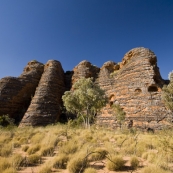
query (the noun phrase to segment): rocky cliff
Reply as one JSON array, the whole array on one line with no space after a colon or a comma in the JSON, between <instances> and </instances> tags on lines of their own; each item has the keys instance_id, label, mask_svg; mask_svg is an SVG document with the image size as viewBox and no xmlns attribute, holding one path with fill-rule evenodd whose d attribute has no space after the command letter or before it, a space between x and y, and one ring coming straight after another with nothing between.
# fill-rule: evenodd
<instances>
[{"instance_id":1,"label":"rocky cliff","mask_svg":"<svg viewBox=\"0 0 173 173\"><path fill-rule=\"evenodd\" d=\"M49 61L44 65L38 62L34 61L29 62L21 76L17 78L8 77L0 79L0 115L7 114L19 121L22 119L20 126L32 125L33 126L50 124L58 121L61 114L60 108L62 104L61 98L65 90L70 90L75 82L82 77L93 77L96 84L100 85L101 88L105 90L110 102L101 111L97 116L97 123L101 125L108 125L113 127L117 127L116 117L113 116L111 105L114 104L120 104L120 105L126 113L126 123L131 122L134 126L138 126L144 128L150 127L155 128L162 128L162 126L168 124L168 119L172 119L172 115L165 107L161 100L161 96L162 88L165 83L160 74L159 69L157 66L157 59L155 54L150 50L142 47L133 49L126 53L121 63L116 63L111 61L105 62L101 68L96 67L87 61L80 62L72 71L64 72L61 66L60 62L53 60Z\"/></svg>"},{"instance_id":2,"label":"rocky cliff","mask_svg":"<svg viewBox=\"0 0 173 173\"><path fill-rule=\"evenodd\" d=\"M59 61L51 60L45 64L43 73L38 86L36 89L34 97L33 97L29 107L26 112L20 124L20 126L26 126L30 125L34 126L51 124L57 122L59 119L61 113L60 109L62 105L62 101L61 98L65 90L64 72Z\"/></svg>"},{"instance_id":3,"label":"rocky cliff","mask_svg":"<svg viewBox=\"0 0 173 173\"><path fill-rule=\"evenodd\" d=\"M172 114L166 109L161 99L161 94L162 88L165 82L161 77L159 70L157 66L157 60L156 56L153 52L148 49L144 48L136 48L126 53L121 63L117 64L110 61L111 70L104 64L100 71L97 82L102 88L106 90L106 93L109 98L109 105L102 110L98 117L98 124L108 124L112 123L113 126L116 126L116 118L112 116L111 104L119 104L123 108L126 113L126 121L133 122L133 126L139 126L145 128L151 127L152 128L162 128L163 125L167 124L168 117L171 118Z\"/></svg>"},{"instance_id":4,"label":"rocky cliff","mask_svg":"<svg viewBox=\"0 0 173 173\"><path fill-rule=\"evenodd\" d=\"M17 78L13 77L6 77L1 79L0 82L0 115L4 115L8 114L11 118L13 118L18 122L20 121L28 107L33 96L34 96L35 90L38 84L40 79L43 72L43 68L44 68L43 64L36 61L30 61L24 69L23 73Z\"/></svg>"}]
</instances>

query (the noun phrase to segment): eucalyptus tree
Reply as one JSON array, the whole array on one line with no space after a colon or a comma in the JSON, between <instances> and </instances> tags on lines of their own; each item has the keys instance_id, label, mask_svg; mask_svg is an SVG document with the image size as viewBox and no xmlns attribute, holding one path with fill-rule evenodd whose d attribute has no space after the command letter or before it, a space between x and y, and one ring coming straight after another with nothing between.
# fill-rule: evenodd
<instances>
[{"instance_id":1,"label":"eucalyptus tree","mask_svg":"<svg viewBox=\"0 0 173 173\"><path fill-rule=\"evenodd\" d=\"M99 86L94 83L92 78L81 78L73 85L73 89L70 91L66 91L62 97L63 102L66 109L69 112L77 115L78 117L81 116L85 125L85 127L90 127L90 120L94 118L97 112L101 110L100 109L106 105L107 99L106 94L105 96L105 91L100 88Z\"/></svg>"}]
</instances>

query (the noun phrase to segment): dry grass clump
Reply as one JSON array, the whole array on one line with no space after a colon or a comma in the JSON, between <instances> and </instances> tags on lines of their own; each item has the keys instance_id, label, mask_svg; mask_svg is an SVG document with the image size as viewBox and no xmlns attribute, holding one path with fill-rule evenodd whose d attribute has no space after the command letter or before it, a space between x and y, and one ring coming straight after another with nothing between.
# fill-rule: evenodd
<instances>
[{"instance_id":1,"label":"dry grass clump","mask_svg":"<svg viewBox=\"0 0 173 173\"><path fill-rule=\"evenodd\" d=\"M78 155L74 155L70 160L67 165L67 169L68 169L70 173L80 173L78 172L84 170L87 165L87 160L85 159L85 155L80 153Z\"/></svg>"},{"instance_id":2,"label":"dry grass clump","mask_svg":"<svg viewBox=\"0 0 173 173\"><path fill-rule=\"evenodd\" d=\"M1 146L0 151L0 156L5 157L7 157L12 154L12 144L11 143L7 144L5 142L5 144Z\"/></svg>"},{"instance_id":3,"label":"dry grass clump","mask_svg":"<svg viewBox=\"0 0 173 173\"><path fill-rule=\"evenodd\" d=\"M61 154L57 156L56 156L53 161L53 167L56 168L65 169L67 165L67 163L69 159L69 157L65 154Z\"/></svg>"},{"instance_id":4,"label":"dry grass clump","mask_svg":"<svg viewBox=\"0 0 173 173\"><path fill-rule=\"evenodd\" d=\"M31 165L37 164L41 162L41 156L38 154L32 154L28 156L27 161L28 159L28 164Z\"/></svg>"},{"instance_id":5,"label":"dry grass clump","mask_svg":"<svg viewBox=\"0 0 173 173\"><path fill-rule=\"evenodd\" d=\"M141 173L171 173L171 171L168 171L164 170L157 166L153 165L145 167L141 170Z\"/></svg>"},{"instance_id":6,"label":"dry grass clump","mask_svg":"<svg viewBox=\"0 0 173 173\"><path fill-rule=\"evenodd\" d=\"M28 150L29 146L28 145L24 145L23 147L22 145L22 151L26 152Z\"/></svg>"},{"instance_id":7,"label":"dry grass clump","mask_svg":"<svg viewBox=\"0 0 173 173\"><path fill-rule=\"evenodd\" d=\"M24 159L20 154L14 154L10 159L10 163L12 164L13 168L16 168L14 169L19 170L19 167L22 166Z\"/></svg>"},{"instance_id":8,"label":"dry grass clump","mask_svg":"<svg viewBox=\"0 0 173 173\"><path fill-rule=\"evenodd\" d=\"M2 172L4 173L17 173L17 172L14 168L10 167L11 168L7 168L7 169Z\"/></svg>"},{"instance_id":9,"label":"dry grass clump","mask_svg":"<svg viewBox=\"0 0 173 173\"><path fill-rule=\"evenodd\" d=\"M70 140L70 141L65 142L63 146L59 149L60 153L73 154L78 150L78 145L77 141Z\"/></svg>"},{"instance_id":10,"label":"dry grass clump","mask_svg":"<svg viewBox=\"0 0 173 173\"><path fill-rule=\"evenodd\" d=\"M0 172L2 173L7 169L11 168L11 165L8 158L0 158Z\"/></svg>"},{"instance_id":11,"label":"dry grass clump","mask_svg":"<svg viewBox=\"0 0 173 173\"><path fill-rule=\"evenodd\" d=\"M44 138L44 133L39 132L35 134L34 134L30 140L31 143L33 144L37 144L41 142Z\"/></svg>"},{"instance_id":12,"label":"dry grass clump","mask_svg":"<svg viewBox=\"0 0 173 173\"><path fill-rule=\"evenodd\" d=\"M131 168L135 170L135 168L136 170L139 165L139 161L137 157L136 156L132 156L134 157L131 157L130 162Z\"/></svg>"},{"instance_id":13,"label":"dry grass clump","mask_svg":"<svg viewBox=\"0 0 173 173\"><path fill-rule=\"evenodd\" d=\"M51 173L52 172L51 168L51 164L47 164L49 163L42 165L39 170L38 173Z\"/></svg>"},{"instance_id":14,"label":"dry grass clump","mask_svg":"<svg viewBox=\"0 0 173 173\"><path fill-rule=\"evenodd\" d=\"M39 144L35 144L37 145L30 146L27 151L28 154L30 155L35 153L40 150L41 146Z\"/></svg>"},{"instance_id":15,"label":"dry grass clump","mask_svg":"<svg viewBox=\"0 0 173 173\"><path fill-rule=\"evenodd\" d=\"M122 157L123 156L114 156L111 158L109 159L111 160L107 159L106 166L108 169L108 170L113 171L117 171L122 170L125 164L125 162Z\"/></svg>"},{"instance_id":16,"label":"dry grass clump","mask_svg":"<svg viewBox=\"0 0 173 173\"><path fill-rule=\"evenodd\" d=\"M12 146L15 148L20 148L21 146L20 142L18 141L14 141L13 143L12 141Z\"/></svg>"},{"instance_id":17,"label":"dry grass clump","mask_svg":"<svg viewBox=\"0 0 173 173\"><path fill-rule=\"evenodd\" d=\"M19 143L22 145L23 144L27 144L28 143L28 139L25 137L23 137L19 139Z\"/></svg>"},{"instance_id":18,"label":"dry grass clump","mask_svg":"<svg viewBox=\"0 0 173 173\"><path fill-rule=\"evenodd\" d=\"M105 159L105 158L108 153L106 149L102 148L96 148L93 152L89 157L89 159L88 157L89 161L95 161Z\"/></svg>"},{"instance_id":19,"label":"dry grass clump","mask_svg":"<svg viewBox=\"0 0 173 173\"><path fill-rule=\"evenodd\" d=\"M92 168L86 168L84 171L84 173L97 173L96 169Z\"/></svg>"},{"instance_id":20,"label":"dry grass clump","mask_svg":"<svg viewBox=\"0 0 173 173\"><path fill-rule=\"evenodd\" d=\"M54 152L54 148L50 146L45 147L41 148L41 151L40 152L42 156L53 156Z\"/></svg>"}]
</instances>

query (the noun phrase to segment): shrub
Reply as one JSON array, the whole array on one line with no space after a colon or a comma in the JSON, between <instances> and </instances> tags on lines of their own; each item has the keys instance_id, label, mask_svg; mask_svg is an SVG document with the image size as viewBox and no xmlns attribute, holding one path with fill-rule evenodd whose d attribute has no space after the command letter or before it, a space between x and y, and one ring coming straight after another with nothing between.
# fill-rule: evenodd
<instances>
[{"instance_id":1,"label":"shrub","mask_svg":"<svg viewBox=\"0 0 173 173\"><path fill-rule=\"evenodd\" d=\"M130 162L132 169L137 169L137 168L139 165L139 161L137 157L136 156L132 156L134 157L131 157Z\"/></svg>"},{"instance_id":2,"label":"shrub","mask_svg":"<svg viewBox=\"0 0 173 173\"><path fill-rule=\"evenodd\" d=\"M27 153L30 154L28 155L33 154L40 150L40 145L38 143L37 145L29 147L29 150L28 148Z\"/></svg>"},{"instance_id":3,"label":"shrub","mask_svg":"<svg viewBox=\"0 0 173 173\"><path fill-rule=\"evenodd\" d=\"M97 173L97 171L93 168L86 168L84 172L85 173Z\"/></svg>"},{"instance_id":4,"label":"shrub","mask_svg":"<svg viewBox=\"0 0 173 173\"><path fill-rule=\"evenodd\" d=\"M111 160L107 159L106 166L108 169L108 170L113 171L115 171L122 170L122 169L124 166L125 162L121 156L114 156L110 159Z\"/></svg>"},{"instance_id":5,"label":"shrub","mask_svg":"<svg viewBox=\"0 0 173 173\"><path fill-rule=\"evenodd\" d=\"M35 164L39 163L41 159L41 156L38 154L31 154L33 155L29 155L27 159L28 159L28 163L32 165Z\"/></svg>"},{"instance_id":6,"label":"shrub","mask_svg":"<svg viewBox=\"0 0 173 173\"><path fill-rule=\"evenodd\" d=\"M69 159L67 155L65 154L61 154L59 155L56 157L55 157L53 165L54 169L55 168L65 169L67 165L67 163Z\"/></svg>"},{"instance_id":7,"label":"shrub","mask_svg":"<svg viewBox=\"0 0 173 173\"><path fill-rule=\"evenodd\" d=\"M75 158L75 156L69 161L67 165L67 169L68 169L70 173L79 173L79 171L84 169L85 168L87 164L87 160L86 160L84 155L80 155L76 156Z\"/></svg>"},{"instance_id":8,"label":"shrub","mask_svg":"<svg viewBox=\"0 0 173 173\"><path fill-rule=\"evenodd\" d=\"M44 156L53 156L54 150L54 148L52 147L45 147L41 149L41 155Z\"/></svg>"},{"instance_id":9,"label":"shrub","mask_svg":"<svg viewBox=\"0 0 173 173\"><path fill-rule=\"evenodd\" d=\"M3 126L14 125L14 119L10 118L9 115L4 115L0 116L0 126Z\"/></svg>"}]
</instances>

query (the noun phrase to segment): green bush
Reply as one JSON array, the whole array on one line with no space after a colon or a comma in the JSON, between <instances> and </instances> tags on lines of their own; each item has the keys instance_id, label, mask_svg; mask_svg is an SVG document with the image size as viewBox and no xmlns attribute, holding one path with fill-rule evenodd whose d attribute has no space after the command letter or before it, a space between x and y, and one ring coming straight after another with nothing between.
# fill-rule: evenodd
<instances>
[{"instance_id":1,"label":"green bush","mask_svg":"<svg viewBox=\"0 0 173 173\"><path fill-rule=\"evenodd\" d=\"M3 126L14 125L14 119L10 118L9 115L4 115L0 116L0 126Z\"/></svg>"}]
</instances>

